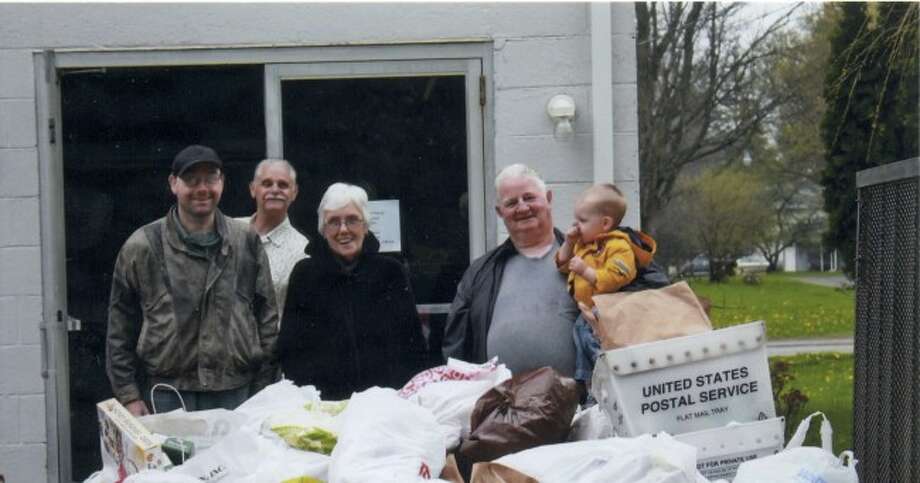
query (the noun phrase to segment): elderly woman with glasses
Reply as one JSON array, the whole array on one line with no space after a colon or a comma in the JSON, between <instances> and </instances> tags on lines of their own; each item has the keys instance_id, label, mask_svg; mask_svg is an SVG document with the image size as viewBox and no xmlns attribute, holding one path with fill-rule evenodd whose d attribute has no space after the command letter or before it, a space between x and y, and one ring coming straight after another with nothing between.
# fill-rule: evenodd
<instances>
[{"instance_id":1,"label":"elderly woman with glasses","mask_svg":"<svg viewBox=\"0 0 920 483\"><path fill-rule=\"evenodd\" d=\"M367 194L361 187L337 182L327 189L318 208L319 229L324 239L308 245L306 252L311 257L299 261L290 275L288 292L277 346L284 375L298 385L314 384L322 393L323 399L344 399L371 386L400 387L425 366L427 352L407 272L397 260L378 254L379 242L368 229Z\"/></svg>"}]
</instances>

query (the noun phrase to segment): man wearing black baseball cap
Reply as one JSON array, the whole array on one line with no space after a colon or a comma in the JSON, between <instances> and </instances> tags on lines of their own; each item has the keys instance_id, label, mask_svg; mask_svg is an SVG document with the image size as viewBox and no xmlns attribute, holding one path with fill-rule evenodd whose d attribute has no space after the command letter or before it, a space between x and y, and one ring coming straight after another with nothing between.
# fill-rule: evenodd
<instances>
[{"instance_id":1,"label":"man wearing black baseball cap","mask_svg":"<svg viewBox=\"0 0 920 483\"><path fill-rule=\"evenodd\" d=\"M233 409L250 396L250 384L257 389L274 381L277 371L275 360L278 314L268 260L258 236L244 224L223 215L217 207L223 190L223 163L215 151L207 146L190 145L174 157L168 183L177 201L166 216L134 231L120 251L115 266L110 300L106 368L115 396L135 415L146 414L151 401L158 413L182 407L173 391L149 391L161 383L173 387L182 395L187 411L221 408Z\"/></svg>"}]
</instances>

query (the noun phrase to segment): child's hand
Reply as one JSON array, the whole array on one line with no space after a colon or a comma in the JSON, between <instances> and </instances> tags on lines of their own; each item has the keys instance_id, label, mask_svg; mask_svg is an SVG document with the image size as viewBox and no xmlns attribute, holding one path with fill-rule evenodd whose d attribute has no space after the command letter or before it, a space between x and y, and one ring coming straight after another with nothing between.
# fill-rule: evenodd
<instances>
[{"instance_id":1,"label":"child's hand","mask_svg":"<svg viewBox=\"0 0 920 483\"><path fill-rule=\"evenodd\" d=\"M572 243L573 245L581 238L580 231L577 225L573 225L573 226L569 228L565 235L567 241Z\"/></svg>"},{"instance_id":2,"label":"child's hand","mask_svg":"<svg viewBox=\"0 0 920 483\"><path fill-rule=\"evenodd\" d=\"M582 275L588 267L584 261L579 257L574 255L569 262L569 270L577 274Z\"/></svg>"}]
</instances>

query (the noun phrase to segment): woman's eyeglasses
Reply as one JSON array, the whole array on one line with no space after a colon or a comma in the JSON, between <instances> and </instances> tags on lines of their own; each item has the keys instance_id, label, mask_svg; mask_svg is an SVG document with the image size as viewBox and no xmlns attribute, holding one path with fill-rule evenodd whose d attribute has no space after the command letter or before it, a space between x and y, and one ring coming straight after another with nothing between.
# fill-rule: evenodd
<instances>
[{"instance_id":1,"label":"woman's eyeglasses","mask_svg":"<svg viewBox=\"0 0 920 483\"><path fill-rule=\"evenodd\" d=\"M324 230L329 231L334 231L339 230L342 226L346 226L350 230L354 230L360 227L365 223L362 218L355 216L348 216L343 219L338 217L334 217L329 219L324 222Z\"/></svg>"}]
</instances>

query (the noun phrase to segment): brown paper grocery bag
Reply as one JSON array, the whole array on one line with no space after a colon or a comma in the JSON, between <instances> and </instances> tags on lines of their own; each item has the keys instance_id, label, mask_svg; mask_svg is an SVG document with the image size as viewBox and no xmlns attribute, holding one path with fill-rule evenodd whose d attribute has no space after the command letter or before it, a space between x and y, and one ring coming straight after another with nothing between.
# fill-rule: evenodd
<instances>
[{"instance_id":1,"label":"brown paper grocery bag","mask_svg":"<svg viewBox=\"0 0 920 483\"><path fill-rule=\"evenodd\" d=\"M501 464L493 462L481 462L473 465L471 483L539 483L539 481L516 470Z\"/></svg>"},{"instance_id":2,"label":"brown paper grocery bag","mask_svg":"<svg viewBox=\"0 0 920 483\"><path fill-rule=\"evenodd\" d=\"M451 482L452 483L465 483L465 482L459 470L457 462L454 454L448 454L445 465L439 477L439 479Z\"/></svg>"},{"instance_id":3,"label":"brown paper grocery bag","mask_svg":"<svg viewBox=\"0 0 920 483\"><path fill-rule=\"evenodd\" d=\"M712 325L698 298L686 282L679 282L666 287L635 292L620 292L609 294L600 294L593 297L599 320L593 327L603 349L610 350L637 344L684 336L712 330Z\"/></svg>"}]
</instances>

